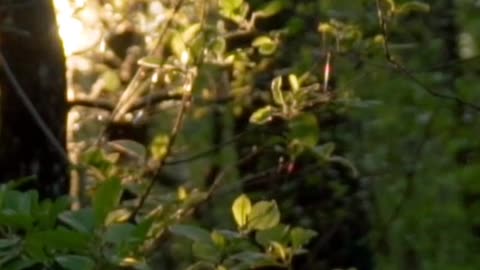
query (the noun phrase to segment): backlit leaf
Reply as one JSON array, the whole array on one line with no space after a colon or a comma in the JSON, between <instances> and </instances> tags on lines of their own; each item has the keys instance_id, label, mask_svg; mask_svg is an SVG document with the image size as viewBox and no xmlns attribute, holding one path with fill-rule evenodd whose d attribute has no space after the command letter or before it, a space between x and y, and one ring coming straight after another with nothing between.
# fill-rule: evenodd
<instances>
[{"instance_id":1,"label":"backlit leaf","mask_svg":"<svg viewBox=\"0 0 480 270\"><path fill-rule=\"evenodd\" d=\"M247 223L247 219L252 209L252 207L250 199L244 194L243 194L238 197L235 200L232 206L232 212L235 220L238 226L238 227L243 228Z\"/></svg>"},{"instance_id":2,"label":"backlit leaf","mask_svg":"<svg viewBox=\"0 0 480 270\"><path fill-rule=\"evenodd\" d=\"M284 9L288 6L288 1L284 0L273 0L264 5L259 11L256 11L263 17L269 17L274 15L278 13Z\"/></svg>"},{"instance_id":3,"label":"backlit leaf","mask_svg":"<svg viewBox=\"0 0 480 270\"><path fill-rule=\"evenodd\" d=\"M318 235L318 233L312 230L300 228L301 227L295 227L297 228L293 228L290 234L291 241L293 248L298 249L302 247L306 244L313 238Z\"/></svg>"},{"instance_id":4,"label":"backlit leaf","mask_svg":"<svg viewBox=\"0 0 480 270\"><path fill-rule=\"evenodd\" d=\"M250 118L250 122L256 124L264 124L270 121L272 118L274 110L271 106L268 105L264 107L259 109L252 114Z\"/></svg>"},{"instance_id":5,"label":"backlit leaf","mask_svg":"<svg viewBox=\"0 0 480 270\"><path fill-rule=\"evenodd\" d=\"M264 230L272 228L278 225L280 220L280 213L276 202L272 201L261 201L253 205L250 215L248 217L248 222L247 226L251 229L258 230Z\"/></svg>"}]
</instances>

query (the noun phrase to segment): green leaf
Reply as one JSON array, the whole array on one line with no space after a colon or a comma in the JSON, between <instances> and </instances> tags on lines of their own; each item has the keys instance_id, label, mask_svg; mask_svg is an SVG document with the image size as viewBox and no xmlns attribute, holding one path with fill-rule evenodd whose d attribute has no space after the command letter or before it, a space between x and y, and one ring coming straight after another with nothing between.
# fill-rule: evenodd
<instances>
[{"instance_id":1,"label":"green leaf","mask_svg":"<svg viewBox=\"0 0 480 270\"><path fill-rule=\"evenodd\" d=\"M395 0L385 0L386 7L384 8L389 11L395 10L396 5Z\"/></svg>"},{"instance_id":2,"label":"green leaf","mask_svg":"<svg viewBox=\"0 0 480 270\"><path fill-rule=\"evenodd\" d=\"M16 270L33 269L35 269L31 267L33 266L38 263L38 262L27 257L24 257L10 262L3 268L2 266L2 269L11 270ZM0 264L1 266L1 262Z\"/></svg>"},{"instance_id":3,"label":"green leaf","mask_svg":"<svg viewBox=\"0 0 480 270\"><path fill-rule=\"evenodd\" d=\"M226 230L217 230L214 232L218 232L221 235L225 237L225 238L229 240L238 239L242 238L242 234L236 231Z\"/></svg>"},{"instance_id":4,"label":"green leaf","mask_svg":"<svg viewBox=\"0 0 480 270\"><path fill-rule=\"evenodd\" d=\"M119 75L113 70L109 69L101 74L100 78L99 78L103 84L103 88L104 90L112 92L117 90L120 89L121 85L121 80Z\"/></svg>"},{"instance_id":5,"label":"green leaf","mask_svg":"<svg viewBox=\"0 0 480 270\"><path fill-rule=\"evenodd\" d=\"M212 242L217 246L215 247L223 248L225 247L226 241L226 237L222 234L215 230L213 232L212 230L211 236Z\"/></svg>"},{"instance_id":6,"label":"green leaf","mask_svg":"<svg viewBox=\"0 0 480 270\"><path fill-rule=\"evenodd\" d=\"M425 3L415 1L411 1L400 5L399 7L395 8L395 13L401 15L406 15L413 12L424 12L426 13L430 11L430 5L429 5Z\"/></svg>"},{"instance_id":7,"label":"green leaf","mask_svg":"<svg viewBox=\"0 0 480 270\"><path fill-rule=\"evenodd\" d=\"M312 148L317 144L319 137L319 130L317 121L316 117L312 114L308 113L304 113L289 121L290 136L291 140L296 139L303 145Z\"/></svg>"},{"instance_id":8,"label":"green leaf","mask_svg":"<svg viewBox=\"0 0 480 270\"><path fill-rule=\"evenodd\" d=\"M242 262L248 265L250 270L251 269L256 268L264 266L278 266L279 264L277 263L271 258L267 255L263 253L257 252L248 251L244 251L233 255L227 258L227 261L234 261L232 262L238 261Z\"/></svg>"},{"instance_id":9,"label":"green leaf","mask_svg":"<svg viewBox=\"0 0 480 270\"><path fill-rule=\"evenodd\" d=\"M271 89L273 99L276 104L281 106L285 106L285 102L282 90L282 77L280 76L278 77L277 77L272 80Z\"/></svg>"},{"instance_id":10,"label":"green leaf","mask_svg":"<svg viewBox=\"0 0 480 270\"><path fill-rule=\"evenodd\" d=\"M29 242L35 245L34 241L35 242L41 243L42 246L56 250L60 250L64 249L74 251L84 251L88 246L89 242L94 235L68 230L63 228L59 228L59 229L43 231L33 232L26 236L25 242Z\"/></svg>"},{"instance_id":11,"label":"green leaf","mask_svg":"<svg viewBox=\"0 0 480 270\"><path fill-rule=\"evenodd\" d=\"M208 194L205 192L200 191L196 190L193 190L184 200L184 205L188 207L191 206L195 206L204 201L208 198Z\"/></svg>"},{"instance_id":12,"label":"green leaf","mask_svg":"<svg viewBox=\"0 0 480 270\"><path fill-rule=\"evenodd\" d=\"M277 205L275 201L261 201L253 205L250 215L248 217L248 225L247 223L248 228L256 230L264 230L272 228L278 225L280 220L280 213Z\"/></svg>"},{"instance_id":13,"label":"green leaf","mask_svg":"<svg viewBox=\"0 0 480 270\"><path fill-rule=\"evenodd\" d=\"M24 214L16 212L13 210L9 209L5 209L0 212L0 225L11 227L13 229L18 229L29 230L33 227L34 217L29 214Z\"/></svg>"},{"instance_id":14,"label":"green leaf","mask_svg":"<svg viewBox=\"0 0 480 270\"><path fill-rule=\"evenodd\" d=\"M193 255L197 258L211 262L216 263L220 262L219 261L221 256L221 252L211 243L199 242L197 241L193 243L192 247Z\"/></svg>"},{"instance_id":15,"label":"green leaf","mask_svg":"<svg viewBox=\"0 0 480 270\"><path fill-rule=\"evenodd\" d=\"M108 226L106 231L103 237L106 242L115 244L119 244L128 240L130 236L135 229L135 225L127 223L123 224L114 224L110 226Z\"/></svg>"},{"instance_id":16,"label":"green leaf","mask_svg":"<svg viewBox=\"0 0 480 270\"><path fill-rule=\"evenodd\" d=\"M277 47L277 45L276 43L273 43L269 44L265 44L259 47L259 53L263 55L272 55L275 51Z\"/></svg>"},{"instance_id":17,"label":"green leaf","mask_svg":"<svg viewBox=\"0 0 480 270\"><path fill-rule=\"evenodd\" d=\"M12 248L21 242L19 238L8 238L6 239L0 239L0 249L11 248Z\"/></svg>"},{"instance_id":18,"label":"green leaf","mask_svg":"<svg viewBox=\"0 0 480 270\"><path fill-rule=\"evenodd\" d=\"M86 164L91 166L97 169L104 174L106 174L110 170L112 166L112 162L107 159L104 152L102 150L98 149L91 149L86 152L84 159Z\"/></svg>"},{"instance_id":19,"label":"green leaf","mask_svg":"<svg viewBox=\"0 0 480 270\"><path fill-rule=\"evenodd\" d=\"M124 208L120 208L122 209L117 209L110 212L108 214L105 221L105 225L107 225L107 226L111 224L120 223L127 221L130 217L132 213L131 211Z\"/></svg>"},{"instance_id":20,"label":"green leaf","mask_svg":"<svg viewBox=\"0 0 480 270\"><path fill-rule=\"evenodd\" d=\"M344 166L349 169L350 169L351 173L354 178L358 177L359 172L355 165L348 159L344 157L340 156L332 156L327 160L330 162L331 162L343 165Z\"/></svg>"},{"instance_id":21,"label":"green leaf","mask_svg":"<svg viewBox=\"0 0 480 270\"><path fill-rule=\"evenodd\" d=\"M61 255L63 256L59 256L55 257L55 261L60 265L66 270L94 270L95 268L95 264L93 260L89 258L84 256L72 255Z\"/></svg>"},{"instance_id":22,"label":"green leaf","mask_svg":"<svg viewBox=\"0 0 480 270\"><path fill-rule=\"evenodd\" d=\"M273 241L272 243L271 241L272 252L273 250L273 255L279 259L283 262L287 262L286 261L290 254L289 249L283 245L277 242Z\"/></svg>"},{"instance_id":23,"label":"green leaf","mask_svg":"<svg viewBox=\"0 0 480 270\"><path fill-rule=\"evenodd\" d=\"M238 227L243 228L247 223L247 219L249 214L250 214L252 207L250 199L244 194L243 194L238 197L237 197L232 205L232 212L235 220L238 226Z\"/></svg>"},{"instance_id":24,"label":"green leaf","mask_svg":"<svg viewBox=\"0 0 480 270\"><path fill-rule=\"evenodd\" d=\"M296 35L301 33L305 30L306 26L306 24L303 18L301 17L292 17L287 23L287 30L289 35Z\"/></svg>"},{"instance_id":25,"label":"green leaf","mask_svg":"<svg viewBox=\"0 0 480 270\"><path fill-rule=\"evenodd\" d=\"M296 75L294 74L289 74L288 78L290 86L293 92L297 92L300 88L300 84L298 79Z\"/></svg>"},{"instance_id":26,"label":"green leaf","mask_svg":"<svg viewBox=\"0 0 480 270\"><path fill-rule=\"evenodd\" d=\"M249 120L252 123L261 125L271 121L274 112L274 108L272 106L268 105L266 106L261 108L254 112L251 116Z\"/></svg>"},{"instance_id":27,"label":"green leaf","mask_svg":"<svg viewBox=\"0 0 480 270\"><path fill-rule=\"evenodd\" d=\"M154 221L153 217L142 220L137 226L136 226L131 235L131 239L130 242L133 243L139 244L144 243L147 238L151 228Z\"/></svg>"},{"instance_id":28,"label":"green leaf","mask_svg":"<svg viewBox=\"0 0 480 270\"><path fill-rule=\"evenodd\" d=\"M294 249L298 249L302 247L306 244L313 238L318 235L318 233L312 230L300 228L301 227L296 227L291 230L290 235L292 245Z\"/></svg>"},{"instance_id":29,"label":"green leaf","mask_svg":"<svg viewBox=\"0 0 480 270\"><path fill-rule=\"evenodd\" d=\"M46 254L45 248L45 244L38 236L36 237L32 237L28 234L27 234L24 241L23 246L23 250L26 255L30 258L37 261L47 261L50 257L50 256Z\"/></svg>"},{"instance_id":30,"label":"green leaf","mask_svg":"<svg viewBox=\"0 0 480 270\"><path fill-rule=\"evenodd\" d=\"M150 147L150 151L153 158L157 160L164 158L167 153L167 149L170 142L170 136L166 134L157 134L152 141Z\"/></svg>"},{"instance_id":31,"label":"green leaf","mask_svg":"<svg viewBox=\"0 0 480 270\"><path fill-rule=\"evenodd\" d=\"M170 227L170 231L175 234L178 235L183 236L194 241L209 243L211 242L210 233L206 230L197 226L189 225L174 225Z\"/></svg>"},{"instance_id":32,"label":"green leaf","mask_svg":"<svg viewBox=\"0 0 480 270\"><path fill-rule=\"evenodd\" d=\"M219 0L219 5L221 8L231 12L236 11L234 10L238 8L242 5L243 1L244 0Z\"/></svg>"},{"instance_id":33,"label":"green leaf","mask_svg":"<svg viewBox=\"0 0 480 270\"><path fill-rule=\"evenodd\" d=\"M135 141L131 140L113 140L115 141L110 141L108 142L108 146L113 150L129 156L138 160L142 162L146 159L147 153L146 147L139 143Z\"/></svg>"},{"instance_id":34,"label":"green leaf","mask_svg":"<svg viewBox=\"0 0 480 270\"><path fill-rule=\"evenodd\" d=\"M188 270L217 270L216 265L210 262L199 261L201 262L196 262L195 264L191 265L186 269Z\"/></svg>"},{"instance_id":35,"label":"green leaf","mask_svg":"<svg viewBox=\"0 0 480 270\"><path fill-rule=\"evenodd\" d=\"M329 142L322 145L317 146L313 148L313 152L319 157L326 160L329 160L333 154L335 149L335 145L333 142Z\"/></svg>"},{"instance_id":36,"label":"green leaf","mask_svg":"<svg viewBox=\"0 0 480 270\"><path fill-rule=\"evenodd\" d=\"M202 28L200 23L195 23L191 25L182 32L182 38L184 43L187 44L188 44L193 41L193 39L197 36L201 29Z\"/></svg>"},{"instance_id":37,"label":"green leaf","mask_svg":"<svg viewBox=\"0 0 480 270\"><path fill-rule=\"evenodd\" d=\"M138 60L138 65L143 66L149 68L159 68L161 67L163 63L161 58L154 56L147 56Z\"/></svg>"},{"instance_id":38,"label":"green leaf","mask_svg":"<svg viewBox=\"0 0 480 270\"><path fill-rule=\"evenodd\" d=\"M277 242L285 245L288 239L289 227L285 225L281 224L278 225L269 229L256 232L255 237L256 242L260 244L264 247L268 247L271 243L272 242Z\"/></svg>"},{"instance_id":39,"label":"green leaf","mask_svg":"<svg viewBox=\"0 0 480 270\"><path fill-rule=\"evenodd\" d=\"M2 209L7 209L19 214L30 215L32 212L32 204L37 203L38 201L38 193L35 191L24 192L20 192L15 190L6 190L3 196L3 200Z\"/></svg>"},{"instance_id":40,"label":"green leaf","mask_svg":"<svg viewBox=\"0 0 480 270\"><path fill-rule=\"evenodd\" d=\"M173 34L173 35L170 42L170 46L173 53L180 59L182 55L186 50L187 52L187 47L184 41L183 40L182 35L179 33L177 32Z\"/></svg>"},{"instance_id":41,"label":"green leaf","mask_svg":"<svg viewBox=\"0 0 480 270\"><path fill-rule=\"evenodd\" d=\"M21 258L18 249L10 249L12 250L0 251L0 269L4 269L6 268L5 265L13 260L21 260Z\"/></svg>"},{"instance_id":42,"label":"green leaf","mask_svg":"<svg viewBox=\"0 0 480 270\"><path fill-rule=\"evenodd\" d=\"M59 219L63 222L68 225L72 228L80 232L89 233L93 232L95 227L95 220L94 213L92 208L83 208L76 211L67 211L60 214Z\"/></svg>"},{"instance_id":43,"label":"green leaf","mask_svg":"<svg viewBox=\"0 0 480 270\"><path fill-rule=\"evenodd\" d=\"M289 3L287 0L272 0L266 4L256 12L263 17L269 17L275 15L284 9L288 7Z\"/></svg>"},{"instance_id":44,"label":"green leaf","mask_svg":"<svg viewBox=\"0 0 480 270\"><path fill-rule=\"evenodd\" d=\"M256 38L252 41L252 46L255 47L259 47L266 44L270 44L274 42L273 41L270 37L266 36L260 36Z\"/></svg>"},{"instance_id":45,"label":"green leaf","mask_svg":"<svg viewBox=\"0 0 480 270\"><path fill-rule=\"evenodd\" d=\"M337 30L336 30L335 26L330 23L320 23L318 26L317 31L324 34L329 34L336 35Z\"/></svg>"},{"instance_id":46,"label":"green leaf","mask_svg":"<svg viewBox=\"0 0 480 270\"><path fill-rule=\"evenodd\" d=\"M116 177L112 177L100 183L94 195L93 202L93 206L95 218L95 223L97 226L103 224L108 213L116 208L119 204L123 189L122 188L120 179Z\"/></svg>"},{"instance_id":47,"label":"green leaf","mask_svg":"<svg viewBox=\"0 0 480 270\"><path fill-rule=\"evenodd\" d=\"M46 228L53 228L57 221L57 219L61 213L68 210L71 204L71 199L67 196L62 196L54 201L52 205L49 209L49 218L46 225L45 223Z\"/></svg>"},{"instance_id":48,"label":"green leaf","mask_svg":"<svg viewBox=\"0 0 480 270\"><path fill-rule=\"evenodd\" d=\"M252 45L253 47L258 48L260 54L265 55L270 55L274 53L277 47L277 43L273 41L270 37L266 36L260 36L253 40Z\"/></svg>"},{"instance_id":49,"label":"green leaf","mask_svg":"<svg viewBox=\"0 0 480 270\"><path fill-rule=\"evenodd\" d=\"M240 5L236 13L237 13L236 19L241 22L241 21L245 19L248 14L248 12L250 9L250 7L248 3L242 3L242 5Z\"/></svg>"},{"instance_id":50,"label":"green leaf","mask_svg":"<svg viewBox=\"0 0 480 270\"><path fill-rule=\"evenodd\" d=\"M212 51L219 55L221 55L225 53L226 49L226 42L225 38L221 37L217 37L213 43L211 47L212 47Z\"/></svg>"}]
</instances>

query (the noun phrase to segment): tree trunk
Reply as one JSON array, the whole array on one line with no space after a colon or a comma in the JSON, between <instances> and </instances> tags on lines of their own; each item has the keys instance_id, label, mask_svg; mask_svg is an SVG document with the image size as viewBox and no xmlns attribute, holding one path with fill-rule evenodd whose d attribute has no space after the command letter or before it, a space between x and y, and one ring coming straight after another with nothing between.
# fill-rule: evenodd
<instances>
[{"instance_id":1,"label":"tree trunk","mask_svg":"<svg viewBox=\"0 0 480 270\"><path fill-rule=\"evenodd\" d=\"M66 95L65 60L61 41L58 35L54 8L51 0L22 1L21 2L0 0L0 19L3 26L0 35L0 49L8 66L3 65L1 69L0 84L1 93L0 116L0 182L4 182L22 177L33 176L37 179L26 185L27 189L37 189L42 197L54 197L68 193L68 167L65 158L52 142L53 138L47 139L46 132L40 128L42 121L35 119L33 114L17 92L23 91L30 101L60 147L64 152L66 141L66 120L67 110ZM22 89L15 86L8 74L8 69L12 72Z\"/></svg>"}]
</instances>

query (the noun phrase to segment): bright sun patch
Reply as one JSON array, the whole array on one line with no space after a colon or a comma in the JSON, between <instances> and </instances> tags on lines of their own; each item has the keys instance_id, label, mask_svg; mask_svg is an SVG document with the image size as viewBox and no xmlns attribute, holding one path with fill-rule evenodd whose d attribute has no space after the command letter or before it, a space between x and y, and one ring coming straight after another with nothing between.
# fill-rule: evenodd
<instances>
[{"instance_id":1,"label":"bright sun patch","mask_svg":"<svg viewBox=\"0 0 480 270\"><path fill-rule=\"evenodd\" d=\"M71 1L65 0L54 0L54 3L57 14L57 21L59 29L59 33L63 41L65 53L67 56L86 49L92 45L92 40L95 41L95 32L88 28L86 24L91 24L93 20L95 20L93 13L85 7L85 0L75 0Z\"/></svg>"}]
</instances>

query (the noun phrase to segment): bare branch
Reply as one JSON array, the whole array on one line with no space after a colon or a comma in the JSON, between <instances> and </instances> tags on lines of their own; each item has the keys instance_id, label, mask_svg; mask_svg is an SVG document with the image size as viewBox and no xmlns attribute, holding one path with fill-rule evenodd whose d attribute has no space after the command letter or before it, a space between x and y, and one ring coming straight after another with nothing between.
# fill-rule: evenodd
<instances>
[{"instance_id":1,"label":"bare branch","mask_svg":"<svg viewBox=\"0 0 480 270\"><path fill-rule=\"evenodd\" d=\"M129 218L130 220L134 219L137 214L144 204L147 198L150 194L154 185L155 181L159 176L162 172L165 165L166 160L170 155L172 151L173 146L183 125L184 120L186 112L191 102L192 97L191 90L194 74L190 72L188 82L186 82L186 87L182 96L182 104L174 123L170 134L168 142L166 146L165 154L158 160L156 165L153 171L153 175L151 178L145 191L140 198L138 205L134 209L131 214Z\"/></svg>"},{"instance_id":2,"label":"bare branch","mask_svg":"<svg viewBox=\"0 0 480 270\"><path fill-rule=\"evenodd\" d=\"M387 25L384 14L382 8L380 4L380 0L376 0L377 6L377 10L378 20L382 33L384 37L384 51L385 57L388 63L396 70L401 72L401 74L408 78L431 95L440 98L449 100L454 101L465 106L470 108L476 111L480 111L480 106L470 102L466 101L459 97L454 95L450 95L442 93L435 91L428 86L419 79L410 71L403 65L392 57L389 47L389 41L387 29Z\"/></svg>"}]
</instances>

